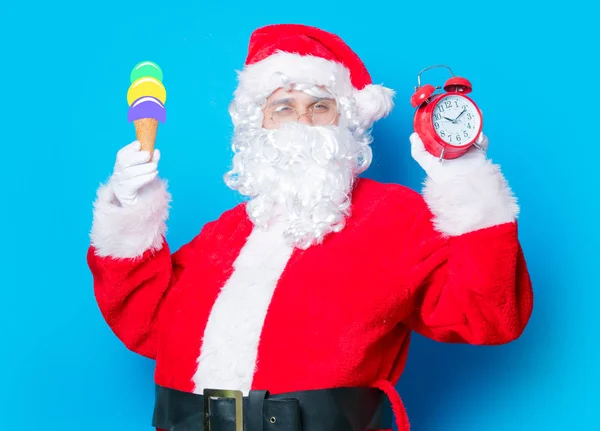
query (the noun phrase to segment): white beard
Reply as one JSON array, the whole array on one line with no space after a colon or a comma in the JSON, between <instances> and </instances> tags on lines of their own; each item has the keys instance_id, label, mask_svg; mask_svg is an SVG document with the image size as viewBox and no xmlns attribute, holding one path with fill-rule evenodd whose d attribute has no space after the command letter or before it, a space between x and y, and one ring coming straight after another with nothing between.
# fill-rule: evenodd
<instances>
[{"instance_id":1,"label":"white beard","mask_svg":"<svg viewBox=\"0 0 600 431\"><path fill-rule=\"evenodd\" d=\"M321 242L328 233L342 231L350 211L352 186L357 175L366 169L371 161L371 150L367 142L357 140L347 128L334 126L318 127L295 123L283 125L280 129L254 129L237 132L234 138L234 148L233 169L225 175L225 182L231 188L251 198L247 205L247 214L255 225L266 228L276 220L285 223L284 235L289 244L302 249Z\"/></svg>"}]
</instances>

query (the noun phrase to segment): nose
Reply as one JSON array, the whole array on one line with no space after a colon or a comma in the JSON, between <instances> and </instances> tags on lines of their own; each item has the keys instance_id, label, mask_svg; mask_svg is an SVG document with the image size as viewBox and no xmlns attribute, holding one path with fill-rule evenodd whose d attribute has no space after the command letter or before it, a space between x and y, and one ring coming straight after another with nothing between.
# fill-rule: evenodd
<instances>
[{"instance_id":1,"label":"nose","mask_svg":"<svg viewBox=\"0 0 600 431\"><path fill-rule=\"evenodd\" d=\"M311 112L306 112L304 113L299 115L298 122L304 124L309 125L313 125L312 120L310 113Z\"/></svg>"}]
</instances>

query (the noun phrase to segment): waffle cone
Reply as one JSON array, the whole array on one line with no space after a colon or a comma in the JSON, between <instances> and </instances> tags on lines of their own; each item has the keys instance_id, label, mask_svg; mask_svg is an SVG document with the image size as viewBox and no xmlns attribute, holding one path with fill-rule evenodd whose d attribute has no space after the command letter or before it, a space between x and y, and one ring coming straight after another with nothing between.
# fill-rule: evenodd
<instances>
[{"instance_id":1,"label":"waffle cone","mask_svg":"<svg viewBox=\"0 0 600 431\"><path fill-rule=\"evenodd\" d=\"M141 146L141 150L149 151L152 156L154 149L158 125L158 120L151 118L141 118L143 119L134 120L134 125L136 133L136 139L140 142Z\"/></svg>"}]
</instances>

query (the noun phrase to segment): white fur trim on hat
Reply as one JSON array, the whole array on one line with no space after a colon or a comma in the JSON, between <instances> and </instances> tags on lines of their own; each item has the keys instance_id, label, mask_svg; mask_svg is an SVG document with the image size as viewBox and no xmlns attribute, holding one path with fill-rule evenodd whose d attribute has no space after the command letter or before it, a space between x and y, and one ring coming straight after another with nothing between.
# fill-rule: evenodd
<instances>
[{"instance_id":1,"label":"white fur trim on hat","mask_svg":"<svg viewBox=\"0 0 600 431\"><path fill-rule=\"evenodd\" d=\"M369 84L361 90L356 92L354 97L355 97L359 120L363 123L363 127L367 127L374 122L386 116L391 112L393 105L394 90L378 85Z\"/></svg>"},{"instance_id":2,"label":"white fur trim on hat","mask_svg":"<svg viewBox=\"0 0 600 431\"><path fill-rule=\"evenodd\" d=\"M109 184L101 185L97 192L97 198L94 204L93 221L90 237L97 255L102 257L125 258L133 258L141 256L146 250L156 251L162 248L166 227L170 197L165 182L156 178L151 182L138 191L138 201L133 205L124 207L118 203Z\"/></svg>"},{"instance_id":3,"label":"white fur trim on hat","mask_svg":"<svg viewBox=\"0 0 600 431\"><path fill-rule=\"evenodd\" d=\"M354 100L359 121L363 127L368 127L374 122L388 115L393 107L394 90L382 86L370 84L360 90L356 89L351 82L349 70L342 64L319 57L308 55L302 55L280 51L259 62L246 66L243 71L238 72L239 85L235 92L236 103L240 105L251 103L262 103L271 93L279 88L289 88L293 84L309 84L326 87L336 98L346 98Z\"/></svg>"}]
</instances>

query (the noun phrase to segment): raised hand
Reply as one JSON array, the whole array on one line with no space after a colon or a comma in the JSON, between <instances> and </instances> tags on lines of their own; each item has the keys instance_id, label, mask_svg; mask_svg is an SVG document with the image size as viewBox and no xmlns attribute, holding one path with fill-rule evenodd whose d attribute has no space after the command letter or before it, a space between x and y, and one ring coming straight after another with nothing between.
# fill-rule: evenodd
<instances>
[{"instance_id":1,"label":"raised hand","mask_svg":"<svg viewBox=\"0 0 600 431\"><path fill-rule=\"evenodd\" d=\"M152 181L158 174L157 166L160 158L160 151L154 150L151 162L149 151L140 151L140 143L136 140L122 148L118 151L113 173L110 180L110 185L116 198L122 206L130 206L135 204L137 200L138 191L144 186Z\"/></svg>"},{"instance_id":2,"label":"raised hand","mask_svg":"<svg viewBox=\"0 0 600 431\"><path fill-rule=\"evenodd\" d=\"M455 159L440 161L439 157L434 156L426 150L421 139L416 132L410 136L411 148L411 153L413 157L433 181L440 182L462 175L467 174L471 171L484 165L487 161L486 154L488 143L487 137L482 133L477 140L476 144L465 154Z\"/></svg>"}]
</instances>

